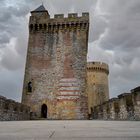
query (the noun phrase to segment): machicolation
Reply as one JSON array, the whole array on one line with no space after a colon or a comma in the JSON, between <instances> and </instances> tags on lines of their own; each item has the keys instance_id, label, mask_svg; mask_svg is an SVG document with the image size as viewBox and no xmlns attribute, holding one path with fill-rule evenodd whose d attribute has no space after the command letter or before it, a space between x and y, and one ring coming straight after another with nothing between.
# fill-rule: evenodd
<instances>
[{"instance_id":1,"label":"machicolation","mask_svg":"<svg viewBox=\"0 0 140 140\"><path fill-rule=\"evenodd\" d=\"M88 62L87 65L87 70L91 71L89 70L93 71L91 70L97 71L101 71L107 73L105 74L109 74L109 67L106 63L100 62Z\"/></svg>"},{"instance_id":2,"label":"machicolation","mask_svg":"<svg viewBox=\"0 0 140 140\"><path fill-rule=\"evenodd\" d=\"M40 20L38 20L40 19L35 17L37 16L32 16L30 19L30 24L29 26L30 32L35 31L39 31L43 30L41 31L55 32L67 30L84 30L88 29L89 23L89 13L82 13L82 16L80 17L79 18L77 13L71 13L73 14L68 14L68 17L64 17L64 14L60 14L54 15L54 18L47 17Z\"/></svg>"}]
</instances>

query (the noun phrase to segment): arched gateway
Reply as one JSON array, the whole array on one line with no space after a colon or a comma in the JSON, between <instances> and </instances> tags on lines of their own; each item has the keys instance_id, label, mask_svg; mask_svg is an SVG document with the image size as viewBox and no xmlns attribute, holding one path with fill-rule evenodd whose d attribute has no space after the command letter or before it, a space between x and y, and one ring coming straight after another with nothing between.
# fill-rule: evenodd
<instances>
[{"instance_id":1,"label":"arched gateway","mask_svg":"<svg viewBox=\"0 0 140 140\"><path fill-rule=\"evenodd\" d=\"M47 118L47 109L48 111L47 105L43 104L41 108L41 117L43 118Z\"/></svg>"}]
</instances>

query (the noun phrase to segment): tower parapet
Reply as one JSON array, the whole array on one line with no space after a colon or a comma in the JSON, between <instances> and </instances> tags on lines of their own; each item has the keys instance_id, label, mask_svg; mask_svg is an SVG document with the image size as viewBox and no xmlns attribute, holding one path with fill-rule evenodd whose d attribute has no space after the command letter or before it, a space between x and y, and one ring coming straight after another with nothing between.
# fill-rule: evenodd
<instances>
[{"instance_id":1,"label":"tower parapet","mask_svg":"<svg viewBox=\"0 0 140 140\"><path fill-rule=\"evenodd\" d=\"M82 16L78 16L78 14L76 13L70 13L69 12L68 17L64 17L64 14L58 14L54 15L54 18L50 18L50 17L43 15L45 16L38 14L40 15L36 15L35 12L31 12L30 23L29 25L30 31L39 31L44 30L53 32L53 31L55 32L56 30L56 32L60 30L60 31L63 30L87 30L89 26L89 13L82 13Z\"/></svg>"},{"instance_id":2,"label":"tower parapet","mask_svg":"<svg viewBox=\"0 0 140 140\"><path fill-rule=\"evenodd\" d=\"M107 64L103 62L88 62L87 65L87 70L90 71L94 70L95 71L101 71L107 73L105 74L109 74L109 68L108 64Z\"/></svg>"}]
</instances>

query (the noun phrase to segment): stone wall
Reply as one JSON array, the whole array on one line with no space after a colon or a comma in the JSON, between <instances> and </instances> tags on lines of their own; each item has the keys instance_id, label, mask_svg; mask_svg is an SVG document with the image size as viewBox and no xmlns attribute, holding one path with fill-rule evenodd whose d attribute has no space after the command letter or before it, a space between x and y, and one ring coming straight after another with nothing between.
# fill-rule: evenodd
<instances>
[{"instance_id":1,"label":"stone wall","mask_svg":"<svg viewBox=\"0 0 140 140\"><path fill-rule=\"evenodd\" d=\"M87 53L88 40L89 20L89 13L83 13L80 17L76 14L69 14L68 17L64 17L64 15L56 15L51 19L46 9L43 11L32 11L29 24L29 40L26 65L24 84L23 88L22 103L26 105L30 106L32 114L34 114L34 118L60 119L87 119L88 113L88 103L86 91L86 75Z\"/></svg>"},{"instance_id":2,"label":"stone wall","mask_svg":"<svg viewBox=\"0 0 140 140\"><path fill-rule=\"evenodd\" d=\"M0 96L0 121L7 121L22 120L29 120L30 118L30 111L29 107L26 106L22 104L9 99L7 99L4 97Z\"/></svg>"},{"instance_id":3,"label":"stone wall","mask_svg":"<svg viewBox=\"0 0 140 140\"><path fill-rule=\"evenodd\" d=\"M114 120L140 120L140 87L138 87L134 89L129 93L124 93L118 96L118 98L113 98L106 102L105 102L102 104L95 107L94 108L93 115L93 119Z\"/></svg>"}]
</instances>

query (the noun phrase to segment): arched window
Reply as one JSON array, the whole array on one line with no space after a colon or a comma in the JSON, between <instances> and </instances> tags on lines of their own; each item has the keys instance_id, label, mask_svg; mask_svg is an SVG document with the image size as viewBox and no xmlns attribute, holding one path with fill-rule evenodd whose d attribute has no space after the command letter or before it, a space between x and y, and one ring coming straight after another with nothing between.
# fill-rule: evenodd
<instances>
[{"instance_id":1,"label":"arched window","mask_svg":"<svg viewBox=\"0 0 140 140\"><path fill-rule=\"evenodd\" d=\"M28 85L28 92L32 92L32 82L29 82Z\"/></svg>"}]
</instances>

